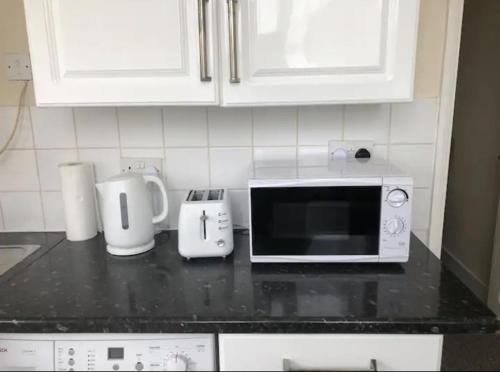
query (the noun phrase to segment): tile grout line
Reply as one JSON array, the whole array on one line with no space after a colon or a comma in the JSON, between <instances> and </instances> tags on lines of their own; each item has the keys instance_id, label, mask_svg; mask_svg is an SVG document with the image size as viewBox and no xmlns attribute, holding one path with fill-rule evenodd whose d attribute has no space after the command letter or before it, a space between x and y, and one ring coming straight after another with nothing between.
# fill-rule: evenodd
<instances>
[{"instance_id":1,"label":"tile grout line","mask_svg":"<svg viewBox=\"0 0 500 372\"><path fill-rule=\"evenodd\" d=\"M77 158L80 162L80 156L79 141L77 128L76 121L76 117L75 108L72 108L73 127L74 129L75 141L77 154Z\"/></svg>"},{"instance_id":2,"label":"tile grout line","mask_svg":"<svg viewBox=\"0 0 500 372\"><path fill-rule=\"evenodd\" d=\"M114 109L116 125L117 129L118 139L118 143L120 155L120 159L122 156L122 143L121 138L120 121L119 116L118 109L116 106Z\"/></svg>"},{"instance_id":3,"label":"tile grout line","mask_svg":"<svg viewBox=\"0 0 500 372\"><path fill-rule=\"evenodd\" d=\"M207 154L208 164L208 184L209 188L212 188L212 176L211 155L211 148L209 130L210 132L209 117L209 111L208 113L209 108L207 107L203 110L205 110L205 122L206 132L207 150L208 156Z\"/></svg>"},{"instance_id":4,"label":"tile grout line","mask_svg":"<svg viewBox=\"0 0 500 372\"><path fill-rule=\"evenodd\" d=\"M296 123L296 141L295 148L296 146L295 157L295 161L298 167L299 157L299 127L300 123L299 118L300 113L299 112L300 109L298 105L296 108L296 119L295 117Z\"/></svg>"},{"instance_id":5,"label":"tile grout line","mask_svg":"<svg viewBox=\"0 0 500 372\"><path fill-rule=\"evenodd\" d=\"M40 168L39 164L38 153L36 149L34 147L34 149L30 151L33 151L35 159L35 163L37 175L38 187L38 193L40 201L40 205L42 217L42 222L44 232L46 229L46 219L43 200L42 187L40 173ZM29 107L29 117L31 125L31 129L33 138L33 146L36 147L35 134L31 107ZM4 220L4 226L5 224L5 218Z\"/></svg>"}]
</instances>

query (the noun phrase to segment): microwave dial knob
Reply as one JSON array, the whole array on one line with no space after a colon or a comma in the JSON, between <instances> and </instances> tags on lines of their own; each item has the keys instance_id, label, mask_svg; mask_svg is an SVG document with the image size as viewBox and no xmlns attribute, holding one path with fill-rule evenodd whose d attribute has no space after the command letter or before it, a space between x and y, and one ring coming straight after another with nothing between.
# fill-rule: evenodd
<instances>
[{"instance_id":1,"label":"microwave dial knob","mask_svg":"<svg viewBox=\"0 0 500 372\"><path fill-rule=\"evenodd\" d=\"M401 189L394 189L388 194L387 198L387 202L393 207L398 208L402 206L409 201L409 197L407 193L407 192Z\"/></svg>"},{"instance_id":2,"label":"microwave dial knob","mask_svg":"<svg viewBox=\"0 0 500 372\"><path fill-rule=\"evenodd\" d=\"M395 219L391 219L386 222L386 231L391 235L398 235L402 233L405 229L405 225L404 221L400 218L393 218Z\"/></svg>"}]
</instances>

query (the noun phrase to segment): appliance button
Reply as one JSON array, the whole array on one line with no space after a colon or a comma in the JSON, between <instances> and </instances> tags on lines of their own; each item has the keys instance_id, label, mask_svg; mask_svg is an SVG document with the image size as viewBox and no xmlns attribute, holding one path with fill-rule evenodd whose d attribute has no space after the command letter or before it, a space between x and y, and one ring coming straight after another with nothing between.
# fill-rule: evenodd
<instances>
[{"instance_id":1,"label":"appliance button","mask_svg":"<svg viewBox=\"0 0 500 372\"><path fill-rule=\"evenodd\" d=\"M392 207L397 208L401 207L402 206L409 201L409 197L407 193L407 192L401 189L398 188L393 190L389 193L387 197L387 201Z\"/></svg>"},{"instance_id":2,"label":"appliance button","mask_svg":"<svg viewBox=\"0 0 500 372\"><path fill-rule=\"evenodd\" d=\"M400 218L395 218L387 221L385 227L386 227L386 231L391 235L398 235L404 231L405 229L405 225L404 221Z\"/></svg>"},{"instance_id":3,"label":"appliance button","mask_svg":"<svg viewBox=\"0 0 500 372\"><path fill-rule=\"evenodd\" d=\"M145 368L144 367L143 363L139 362L137 364L136 362L135 368L137 371L141 371Z\"/></svg>"},{"instance_id":4,"label":"appliance button","mask_svg":"<svg viewBox=\"0 0 500 372\"><path fill-rule=\"evenodd\" d=\"M114 371L118 371L120 368L121 367L117 364L114 364L112 367L112 368Z\"/></svg>"},{"instance_id":5,"label":"appliance button","mask_svg":"<svg viewBox=\"0 0 500 372\"><path fill-rule=\"evenodd\" d=\"M226 244L224 240L223 239L219 239L216 243L218 247L223 248L225 245Z\"/></svg>"},{"instance_id":6,"label":"appliance button","mask_svg":"<svg viewBox=\"0 0 500 372\"><path fill-rule=\"evenodd\" d=\"M72 348L71 347L68 351L68 354L71 356L75 355L75 350Z\"/></svg>"},{"instance_id":7,"label":"appliance button","mask_svg":"<svg viewBox=\"0 0 500 372\"><path fill-rule=\"evenodd\" d=\"M71 357L68 361L68 363L70 366L74 366L75 364L75 360L72 358Z\"/></svg>"}]
</instances>

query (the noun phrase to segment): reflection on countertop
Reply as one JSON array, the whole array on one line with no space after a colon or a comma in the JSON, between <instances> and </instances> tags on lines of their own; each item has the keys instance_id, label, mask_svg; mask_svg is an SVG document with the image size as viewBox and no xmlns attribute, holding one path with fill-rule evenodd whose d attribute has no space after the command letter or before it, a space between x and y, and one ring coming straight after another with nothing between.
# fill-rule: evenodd
<instances>
[{"instance_id":1,"label":"reflection on countertop","mask_svg":"<svg viewBox=\"0 0 500 372\"><path fill-rule=\"evenodd\" d=\"M244 231L235 234L235 253L225 260L217 258L185 261L177 253L177 232L165 232L157 236L157 248L145 254L133 257L113 257L106 253L104 240L101 235L87 242L75 243L63 241L30 265L0 284L0 332L211 332L362 333L493 333L496 326L494 315L459 282L417 238L412 237L411 258L406 264L251 264L249 260L248 234Z\"/></svg>"}]
</instances>

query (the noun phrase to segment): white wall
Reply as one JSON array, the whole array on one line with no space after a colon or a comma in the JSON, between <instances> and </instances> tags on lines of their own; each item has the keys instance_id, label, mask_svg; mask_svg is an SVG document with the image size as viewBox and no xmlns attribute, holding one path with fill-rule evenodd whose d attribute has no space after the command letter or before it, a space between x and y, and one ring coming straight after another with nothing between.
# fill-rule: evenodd
<instances>
[{"instance_id":1,"label":"white wall","mask_svg":"<svg viewBox=\"0 0 500 372\"><path fill-rule=\"evenodd\" d=\"M327 159L328 139L346 140L367 139L375 141L377 155L391 160L414 174L416 186L413 229L422 239L427 240L429 223L437 118L437 98L417 100L411 104L237 109L205 108L98 108L73 109L32 108L26 112L25 120L9 151L0 158L0 230L9 231L38 230L64 230L57 164L73 160L94 161L96 166L99 181L120 171L120 157L159 157L163 159L163 169L171 199L171 211L170 226L175 227L179 203L186 190L192 187L228 187L231 191L236 224L247 226L248 221L246 181L248 164L255 158L278 157L303 159L316 154ZM0 111L1 128L0 138L5 136L14 120L16 107L2 107Z\"/></svg>"}]
</instances>

